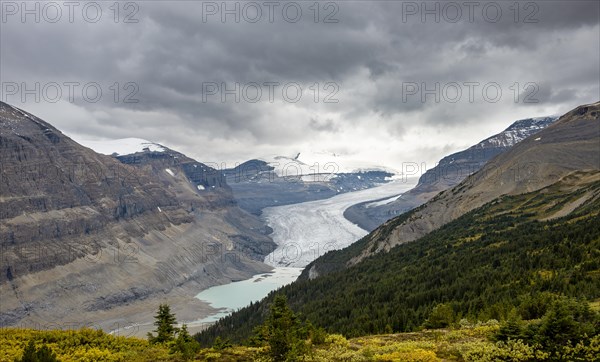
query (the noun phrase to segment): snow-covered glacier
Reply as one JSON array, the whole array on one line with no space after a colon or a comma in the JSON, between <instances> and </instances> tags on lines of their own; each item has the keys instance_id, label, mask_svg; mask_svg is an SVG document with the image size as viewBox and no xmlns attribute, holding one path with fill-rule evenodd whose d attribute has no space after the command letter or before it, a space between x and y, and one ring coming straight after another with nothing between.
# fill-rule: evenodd
<instances>
[{"instance_id":1,"label":"snow-covered glacier","mask_svg":"<svg viewBox=\"0 0 600 362\"><path fill-rule=\"evenodd\" d=\"M368 201L394 197L399 195L415 186L417 179L407 179L403 180L397 180L381 186L360 191L341 194L328 199L320 200L289 205L264 208L262 216L265 221L273 230L271 237L278 246L275 251L265 258L265 263L277 267L297 267L302 268L315 259L328 251L344 248L367 234L365 230L347 220L343 215L345 210L352 205Z\"/></svg>"}]
</instances>

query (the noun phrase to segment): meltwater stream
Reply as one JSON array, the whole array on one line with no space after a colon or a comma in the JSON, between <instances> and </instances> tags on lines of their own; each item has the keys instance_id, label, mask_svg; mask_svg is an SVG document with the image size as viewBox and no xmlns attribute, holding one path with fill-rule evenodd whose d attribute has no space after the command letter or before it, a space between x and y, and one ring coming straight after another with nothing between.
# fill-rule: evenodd
<instances>
[{"instance_id":1,"label":"meltwater stream","mask_svg":"<svg viewBox=\"0 0 600 362\"><path fill-rule=\"evenodd\" d=\"M415 186L416 180L403 181L397 180L386 184L369 189L341 194L327 199L275 207L270 207L263 210L263 218L273 230L271 237L278 246L276 250L265 258L265 263L274 266L273 272L257 274L250 279L209 288L199 293L196 298L208 302L211 306L221 311L194 323L212 323L232 312L264 297L270 292L294 281L306 265L329 250L344 248L367 234L367 232L344 218L343 213L349 206L372 200L377 200L397 196Z\"/></svg>"}]
</instances>

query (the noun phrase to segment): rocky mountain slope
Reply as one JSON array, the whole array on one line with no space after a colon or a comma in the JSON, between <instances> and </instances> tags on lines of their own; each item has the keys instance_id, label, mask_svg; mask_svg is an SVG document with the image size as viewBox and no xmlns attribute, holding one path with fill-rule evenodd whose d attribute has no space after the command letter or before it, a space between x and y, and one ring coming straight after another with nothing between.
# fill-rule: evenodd
<instances>
[{"instance_id":1,"label":"rocky mountain slope","mask_svg":"<svg viewBox=\"0 0 600 362\"><path fill-rule=\"evenodd\" d=\"M152 147L147 147L141 152L113 156L123 163L143 170L153 175L161 182L163 187L173 192L180 204L189 212L202 216L203 211L210 210L225 210L223 217L226 222L235 227L238 231L227 236L233 241L228 247L233 251L261 262L267 254L277 247L267 235L270 231L257 217L241 209L225 173L190 158L183 154L156 143L149 143L157 149L152 151Z\"/></svg>"},{"instance_id":2,"label":"rocky mountain slope","mask_svg":"<svg viewBox=\"0 0 600 362\"><path fill-rule=\"evenodd\" d=\"M534 135L517 144L509 150L493 158L479 171L469 176L457 185L440 193L428 202L417 208L385 223L364 238L343 250L329 253L311 263L305 271L304 277L313 277L354 264L382 251L388 251L394 246L416 240L421 237L474 209L503 195L514 195L537 190L556 182L574 171L600 170L600 102L592 104L580 106L560 117L556 122Z\"/></svg>"},{"instance_id":3,"label":"rocky mountain slope","mask_svg":"<svg viewBox=\"0 0 600 362\"><path fill-rule=\"evenodd\" d=\"M116 325L143 324L152 320L151 315L159 301L169 300L184 319L200 319L210 308L192 297L199 291L210 286L248 277L271 268L256 260L269 253L274 245L261 228L260 220L236 207L231 190L217 171L166 148L161 152L151 149L118 158L99 154L78 144L41 119L5 103L0 104L0 326L35 325L42 328L53 323L71 322L80 326L93 324L109 330Z\"/></svg>"},{"instance_id":4,"label":"rocky mountain slope","mask_svg":"<svg viewBox=\"0 0 600 362\"><path fill-rule=\"evenodd\" d=\"M371 231L388 220L421 205L439 193L456 185L470 175L482 168L489 160L511 148L518 143L552 124L559 117L551 116L518 120L500 133L490 137L465 150L454 153L441 159L436 166L426 171L420 178L416 187L392 201L376 203L370 202L355 205L345 211L345 217L365 229Z\"/></svg>"}]
</instances>

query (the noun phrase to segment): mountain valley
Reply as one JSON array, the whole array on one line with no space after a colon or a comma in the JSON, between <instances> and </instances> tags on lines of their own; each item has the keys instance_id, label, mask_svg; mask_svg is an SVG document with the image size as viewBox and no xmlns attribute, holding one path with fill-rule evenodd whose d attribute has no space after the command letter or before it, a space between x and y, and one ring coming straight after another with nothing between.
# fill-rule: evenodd
<instances>
[{"instance_id":1,"label":"mountain valley","mask_svg":"<svg viewBox=\"0 0 600 362\"><path fill-rule=\"evenodd\" d=\"M419 330L431 318L437 305L447 307L454 323L459 320L507 320L514 309L521 310L529 303L538 303L540 298L552 298L559 295L595 302L600 301L600 282L598 274L600 179L600 153L597 148L600 137L600 103L578 107L559 118L555 123L493 159L481 169L455 186L439 194L423 205L385 223L363 238L342 250L328 252L307 266L298 281L272 293L264 300L231 314L197 336L199 341L210 344L216 336L240 342L251 336L253 328L263 323L276 295L285 295L292 308L317 326L325 328L327 332L355 336ZM529 315L522 318L540 318Z\"/></svg>"}]
</instances>

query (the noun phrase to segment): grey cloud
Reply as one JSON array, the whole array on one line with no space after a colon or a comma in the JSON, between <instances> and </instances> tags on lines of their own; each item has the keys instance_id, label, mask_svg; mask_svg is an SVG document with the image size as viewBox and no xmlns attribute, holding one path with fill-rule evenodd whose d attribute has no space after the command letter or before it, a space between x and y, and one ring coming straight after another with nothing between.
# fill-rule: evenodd
<instances>
[{"instance_id":1,"label":"grey cloud","mask_svg":"<svg viewBox=\"0 0 600 362\"><path fill-rule=\"evenodd\" d=\"M215 154L244 158L249 148L299 147L309 142L326 143L334 133L339 138L357 128L375 122L393 137L402 137L413 127L466 127L491 110L511 114L532 105L511 102L511 84L533 82L539 85L539 106L566 108L597 100L600 80L600 65L598 1L537 1L536 23L515 22L509 6L514 2L500 2L504 12L498 23L485 22L479 15L472 24L464 18L457 23L427 21L423 24L417 16L402 22L402 2L339 2L338 24L314 23L306 2L304 17L297 23L288 23L279 18L273 23L202 21L202 2L140 2L139 24L124 24L105 21L95 24L61 22L56 24L22 24L13 22L2 24L1 44L2 82L99 81L107 95L99 103L85 103L79 96L76 104L89 112L91 119L76 122L56 120L65 131L90 136L115 138L124 135L150 138L163 135L174 146L193 151L197 141L221 140L228 143L227 151L214 150ZM298 82L305 89L302 101L294 104L282 102L223 102L216 96L204 102L202 86L207 82L241 83ZM403 83L429 84L472 81L500 83L505 95L501 104L491 104L480 98L474 101L446 102L422 101L419 94L403 100ZM139 85L139 103L128 104L111 102L109 85L130 81ZM324 82L336 82L340 87L339 104L323 104ZM311 101L314 94L309 88L317 83L320 87L319 102ZM348 138L355 150L370 147ZM437 145L423 145L432 154L441 152ZM60 115L61 104L46 108ZM519 16L523 18L531 9L521 8ZM313 132L301 132L306 124ZM155 117L143 118L150 111ZM16 104L27 110L27 104Z\"/></svg>"},{"instance_id":2,"label":"grey cloud","mask_svg":"<svg viewBox=\"0 0 600 362\"><path fill-rule=\"evenodd\" d=\"M320 120L316 118L311 118L309 122L309 126L314 130L318 132L336 132L339 128L339 126L331 119Z\"/></svg>"}]
</instances>

